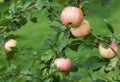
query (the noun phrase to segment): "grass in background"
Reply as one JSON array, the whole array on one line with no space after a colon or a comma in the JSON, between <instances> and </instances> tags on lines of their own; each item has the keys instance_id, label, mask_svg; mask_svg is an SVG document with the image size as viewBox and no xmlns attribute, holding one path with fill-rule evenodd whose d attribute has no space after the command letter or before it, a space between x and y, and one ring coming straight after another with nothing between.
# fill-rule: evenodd
<instances>
[{"instance_id":1,"label":"grass in background","mask_svg":"<svg viewBox=\"0 0 120 82\"><path fill-rule=\"evenodd\" d=\"M39 13L35 14L37 18L38 16L38 22L37 23L33 23L30 21L26 22L28 23L20 29L15 32L11 32L10 34L13 34L19 37L18 39L17 37L18 45L18 46L22 46L26 45L26 48L28 45L28 47L32 46L34 48L40 48L41 47L43 42L44 42L45 37L52 34L52 33L48 27L49 27L50 23L50 22L47 18L44 12L44 15L42 12L37 12Z\"/></svg>"}]
</instances>

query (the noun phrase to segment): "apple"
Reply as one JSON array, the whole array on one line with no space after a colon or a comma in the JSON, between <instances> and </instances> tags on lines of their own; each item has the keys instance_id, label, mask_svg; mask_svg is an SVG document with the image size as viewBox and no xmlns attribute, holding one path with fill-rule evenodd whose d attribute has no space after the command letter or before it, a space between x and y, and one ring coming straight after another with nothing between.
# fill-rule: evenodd
<instances>
[{"instance_id":1,"label":"apple","mask_svg":"<svg viewBox=\"0 0 120 82\"><path fill-rule=\"evenodd\" d=\"M118 52L118 46L117 43L114 41L111 42L110 47L106 48L103 47L102 44L99 45L99 52L100 52L100 54L102 57L110 59L109 58L113 58L115 56L115 53L114 52L115 51L117 53ZM112 49L114 49L114 51ZM112 47L110 48L110 47ZM111 48L113 48L111 49Z\"/></svg>"},{"instance_id":2,"label":"apple","mask_svg":"<svg viewBox=\"0 0 120 82\"><path fill-rule=\"evenodd\" d=\"M10 48L15 47L16 47L17 42L15 42L17 41L13 39L9 39L9 40L5 42L4 47L6 51L11 51L12 49Z\"/></svg>"},{"instance_id":3,"label":"apple","mask_svg":"<svg viewBox=\"0 0 120 82\"><path fill-rule=\"evenodd\" d=\"M73 36L76 37L83 37L89 34L90 32L90 25L88 21L87 20L83 20L79 26L75 28L73 27L70 28L70 30Z\"/></svg>"},{"instance_id":4,"label":"apple","mask_svg":"<svg viewBox=\"0 0 120 82\"><path fill-rule=\"evenodd\" d=\"M61 13L60 19L63 24L66 25L70 25L75 27L79 25L80 25L81 22L83 18L83 14L80 8L70 6L68 7L67 7L64 9L63 10Z\"/></svg>"},{"instance_id":5,"label":"apple","mask_svg":"<svg viewBox=\"0 0 120 82\"><path fill-rule=\"evenodd\" d=\"M60 57L62 58L56 58L54 62L54 63L60 71L68 71L71 67L71 60L68 58L64 58Z\"/></svg>"}]
</instances>

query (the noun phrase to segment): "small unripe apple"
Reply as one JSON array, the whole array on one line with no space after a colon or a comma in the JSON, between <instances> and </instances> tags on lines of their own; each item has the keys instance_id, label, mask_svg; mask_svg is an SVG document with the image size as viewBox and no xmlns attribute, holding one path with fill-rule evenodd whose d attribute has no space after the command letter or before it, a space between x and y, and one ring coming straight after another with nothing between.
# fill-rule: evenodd
<instances>
[{"instance_id":1,"label":"small unripe apple","mask_svg":"<svg viewBox=\"0 0 120 82\"><path fill-rule=\"evenodd\" d=\"M74 7L68 6L70 7L67 7L63 10L61 14L60 19L64 25L70 25L75 27L79 25L80 25L81 22L83 18L83 14L80 8Z\"/></svg>"},{"instance_id":2,"label":"small unripe apple","mask_svg":"<svg viewBox=\"0 0 120 82\"><path fill-rule=\"evenodd\" d=\"M60 57L62 58L56 58L54 62L54 63L60 71L68 71L71 67L71 60L68 58L64 58Z\"/></svg>"},{"instance_id":3,"label":"small unripe apple","mask_svg":"<svg viewBox=\"0 0 120 82\"><path fill-rule=\"evenodd\" d=\"M87 20L83 20L79 26L75 28L73 27L70 28L71 32L74 37L83 37L89 34L90 32L90 25L88 21Z\"/></svg>"},{"instance_id":4,"label":"small unripe apple","mask_svg":"<svg viewBox=\"0 0 120 82\"><path fill-rule=\"evenodd\" d=\"M99 51L101 56L105 58L113 58L115 55L114 51L117 53L118 52L118 46L117 43L113 41L111 42L110 47L107 48L104 48L101 44L99 45ZM114 51L112 49L114 49ZM110 47L112 47L110 48ZM113 48L111 49L111 48Z\"/></svg>"},{"instance_id":5,"label":"small unripe apple","mask_svg":"<svg viewBox=\"0 0 120 82\"><path fill-rule=\"evenodd\" d=\"M15 42L17 41L13 39L9 39L9 40L5 42L4 47L6 51L11 51L12 49L10 48L15 47L16 47L17 42Z\"/></svg>"}]
</instances>

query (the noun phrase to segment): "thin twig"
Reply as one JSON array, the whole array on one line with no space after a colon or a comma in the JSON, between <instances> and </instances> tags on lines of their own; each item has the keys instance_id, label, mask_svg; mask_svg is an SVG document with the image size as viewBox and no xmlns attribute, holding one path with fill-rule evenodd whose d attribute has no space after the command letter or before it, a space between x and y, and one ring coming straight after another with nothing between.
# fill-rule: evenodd
<instances>
[{"instance_id":1,"label":"thin twig","mask_svg":"<svg viewBox=\"0 0 120 82\"><path fill-rule=\"evenodd\" d=\"M47 7L45 8L49 11L60 20L60 16L58 14L52 7Z\"/></svg>"}]
</instances>

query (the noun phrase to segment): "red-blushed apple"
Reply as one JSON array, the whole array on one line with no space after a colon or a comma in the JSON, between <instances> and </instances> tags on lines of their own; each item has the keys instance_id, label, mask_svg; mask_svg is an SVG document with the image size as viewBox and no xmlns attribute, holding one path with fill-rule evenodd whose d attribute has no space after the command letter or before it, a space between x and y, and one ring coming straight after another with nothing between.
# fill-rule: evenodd
<instances>
[{"instance_id":1,"label":"red-blushed apple","mask_svg":"<svg viewBox=\"0 0 120 82\"><path fill-rule=\"evenodd\" d=\"M5 50L7 51L11 51L12 49L10 48L15 47L16 47L17 42L15 41L17 40L11 39L10 39L6 41L4 45Z\"/></svg>"},{"instance_id":2,"label":"red-blushed apple","mask_svg":"<svg viewBox=\"0 0 120 82\"><path fill-rule=\"evenodd\" d=\"M117 53L118 52L118 46L117 43L114 41L111 42L110 47L106 48L103 47L102 44L99 45L99 52L100 52L100 54L102 57L110 59L109 58L113 58L115 56L115 53L114 52L115 51ZM114 49L114 51L112 49ZM112 47L110 48L110 47ZM113 48L111 49L111 48Z\"/></svg>"},{"instance_id":3,"label":"red-blushed apple","mask_svg":"<svg viewBox=\"0 0 120 82\"><path fill-rule=\"evenodd\" d=\"M80 8L70 6L68 7L67 7L64 9L63 10L61 13L60 19L64 25L68 25L76 27L76 26L80 25L81 22L83 18L83 14Z\"/></svg>"},{"instance_id":4,"label":"red-blushed apple","mask_svg":"<svg viewBox=\"0 0 120 82\"><path fill-rule=\"evenodd\" d=\"M60 57L62 58L56 58L54 62L54 63L60 71L68 71L71 67L71 60L68 58L64 58Z\"/></svg>"},{"instance_id":5,"label":"red-blushed apple","mask_svg":"<svg viewBox=\"0 0 120 82\"><path fill-rule=\"evenodd\" d=\"M73 27L70 28L70 30L73 36L76 37L83 37L89 34L90 32L90 28L91 30L89 22L87 20L83 20L79 26L75 28Z\"/></svg>"}]
</instances>

